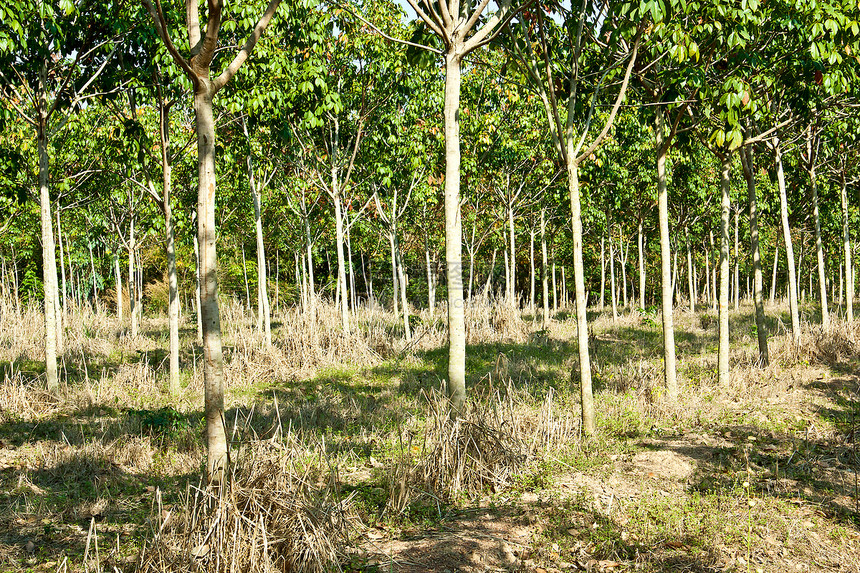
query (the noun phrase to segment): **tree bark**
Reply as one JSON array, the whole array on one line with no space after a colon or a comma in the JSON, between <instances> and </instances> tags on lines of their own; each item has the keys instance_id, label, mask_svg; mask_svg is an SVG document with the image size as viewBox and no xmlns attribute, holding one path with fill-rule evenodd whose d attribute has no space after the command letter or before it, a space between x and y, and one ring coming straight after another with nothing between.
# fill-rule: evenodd
<instances>
[{"instance_id":1,"label":"tree bark","mask_svg":"<svg viewBox=\"0 0 860 573\"><path fill-rule=\"evenodd\" d=\"M810 125L807 143L808 171L812 188L813 202L813 212L815 228L815 235L820 298L822 318L822 327L826 330L830 330L830 320L826 282L827 284L824 252L822 243L817 182L815 162L815 146L813 140L813 127Z\"/></svg>"},{"instance_id":2,"label":"tree bark","mask_svg":"<svg viewBox=\"0 0 860 573\"><path fill-rule=\"evenodd\" d=\"M39 168L40 206L42 243L45 327L45 365L47 390L55 393L59 388L57 361L58 346L57 342L57 320L59 313L56 307L57 287L56 257L54 244L52 214L49 187L49 162L46 117L47 111L43 95L39 101L37 129ZM45 73L44 67L42 73L43 77Z\"/></svg>"},{"instance_id":3,"label":"tree bark","mask_svg":"<svg viewBox=\"0 0 860 573\"><path fill-rule=\"evenodd\" d=\"M600 254L601 272L600 285L599 308L602 311L605 307L605 296L606 274L605 249L605 235L602 231L600 241Z\"/></svg>"},{"instance_id":4,"label":"tree bark","mask_svg":"<svg viewBox=\"0 0 860 573\"><path fill-rule=\"evenodd\" d=\"M693 267L689 236L689 228L685 225L684 229L687 264L689 301L689 310L691 315L695 315L696 311L696 292L694 284L694 271Z\"/></svg>"},{"instance_id":5,"label":"tree bark","mask_svg":"<svg viewBox=\"0 0 860 573\"><path fill-rule=\"evenodd\" d=\"M734 214L734 268L733 295L734 309L736 312L739 308L740 294L739 269L739 206L736 207Z\"/></svg>"},{"instance_id":6,"label":"tree bark","mask_svg":"<svg viewBox=\"0 0 860 573\"><path fill-rule=\"evenodd\" d=\"M116 291L117 319L121 323L123 319L123 286L121 274L121 269L119 257L119 253L117 251L114 255L114 267Z\"/></svg>"},{"instance_id":7,"label":"tree bark","mask_svg":"<svg viewBox=\"0 0 860 573\"><path fill-rule=\"evenodd\" d=\"M775 243L774 257L774 261L772 271L772 276L770 292L769 300L769 304L773 305L775 301L776 285L777 275L779 256L779 248L778 243Z\"/></svg>"},{"instance_id":8,"label":"tree bark","mask_svg":"<svg viewBox=\"0 0 860 573\"><path fill-rule=\"evenodd\" d=\"M135 233L135 224L134 215L132 214L130 220L128 249L129 253L128 273L129 287L130 316L131 322L131 337L137 337L139 329L139 323L137 311L137 283L135 257L136 242Z\"/></svg>"},{"instance_id":9,"label":"tree bark","mask_svg":"<svg viewBox=\"0 0 860 573\"><path fill-rule=\"evenodd\" d=\"M57 233L59 249L61 273L61 289L62 306L59 312L60 316L68 307L67 302L67 289L65 257L62 234L60 215L60 211L59 207L56 211Z\"/></svg>"},{"instance_id":10,"label":"tree bark","mask_svg":"<svg viewBox=\"0 0 860 573\"><path fill-rule=\"evenodd\" d=\"M674 400L678 395L673 318L673 303L670 265L671 261L670 241L668 219L668 198L666 166L668 143L664 141L664 118L662 109L658 107L656 115L655 128L657 156L658 204L660 232L662 296L662 311L664 354L664 377L669 397Z\"/></svg>"},{"instance_id":11,"label":"tree bark","mask_svg":"<svg viewBox=\"0 0 860 573\"><path fill-rule=\"evenodd\" d=\"M786 252L788 269L789 301L791 317L793 339L796 343L800 342L800 330L796 275L791 234L789 225L787 199L783 166L781 146L778 138L775 138L773 147L775 159L780 200L780 213Z\"/></svg>"},{"instance_id":12,"label":"tree bark","mask_svg":"<svg viewBox=\"0 0 860 573\"><path fill-rule=\"evenodd\" d=\"M767 337L767 329L764 318L763 282L760 247L759 242L758 213L755 179L754 152L753 148L747 147L741 151L742 164L747 183L750 220L750 247L753 265L754 278L753 285L753 296L755 307L755 314L757 338L759 350L759 362L763 368L769 364L769 355Z\"/></svg>"},{"instance_id":13,"label":"tree bark","mask_svg":"<svg viewBox=\"0 0 860 573\"><path fill-rule=\"evenodd\" d=\"M615 275L615 257L614 244L610 226L608 239L609 243L609 254L610 276L610 290L611 288L610 297L611 301L613 322L617 321L618 316L617 309L617 293Z\"/></svg>"},{"instance_id":14,"label":"tree bark","mask_svg":"<svg viewBox=\"0 0 860 573\"><path fill-rule=\"evenodd\" d=\"M732 160L731 153L727 153L722 157L721 176L721 221L720 272L719 307L719 333L718 380L720 385L725 387L729 382L730 373L729 366L729 313L730 254L730 239L729 230L731 210L730 184L731 166Z\"/></svg>"},{"instance_id":15,"label":"tree bark","mask_svg":"<svg viewBox=\"0 0 860 573\"><path fill-rule=\"evenodd\" d=\"M266 346L270 347L272 343L271 332L271 320L270 303L268 295L267 274L267 265L261 215L261 193L258 187L254 171L252 155L250 149L246 159L247 172L253 203L254 214L257 263L257 329L263 332ZM250 144L250 138L244 118L242 124L245 135Z\"/></svg>"},{"instance_id":16,"label":"tree bark","mask_svg":"<svg viewBox=\"0 0 860 573\"><path fill-rule=\"evenodd\" d=\"M461 54L457 52L457 41L446 54L446 75L444 108L446 168L445 185L445 213L446 257L448 296L449 355L448 372L448 391L452 407L456 411L461 411L465 403L466 394L465 379L465 365L466 343L462 266L462 223L460 209L460 142L459 115L461 76Z\"/></svg>"},{"instance_id":17,"label":"tree bark","mask_svg":"<svg viewBox=\"0 0 860 573\"><path fill-rule=\"evenodd\" d=\"M640 309L644 310L646 307L646 272L644 254L643 222L640 218L637 228L637 242L638 250L639 272L639 299Z\"/></svg>"},{"instance_id":18,"label":"tree bark","mask_svg":"<svg viewBox=\"0 0 860 573\"><path fill-rule=\"evenodd\" d=\"M333 205L335 212L336 234L337 271L338 275L339 295L341 322L341 326L344 333L350 333L349 312L349 297L346 279L344 244L344 236L343 209L340 192L336 178L336 172L333 167L332 172L333 200Z\"/></svg>"},{"instance_id":19,"label":"tree bark","mask_svg":"<svg viewBox=\"0 0 860 573\"><path fill-rule=\"evenodd\" d=\"M529 240L530 238L529 249L530 275L530 284L529 307L530 312L534 315L535 311L535 253L534 244L535 234L532 226L529 231Z\"/></svg>"},{"instance_id":20,"label":"tree bark","mask_svg":"<svg viewBox=\"0 0 860 573\"><path fill-rule=\"evenodd\" d=\"M201 295L201 310L203 328L205 411L208 450L207 473L211 482L219 484L223 481L228 454L226 432L223 414L224 403L223 357L218 296L215 209L216 184L215 161L215 123L213 113L213 102L214 90L208 78L198 78L199 86L194 95L198 142L198 238L200 253Z\"/></svg>"},{"instance_id":21,"label":"tree bark","mask_svg":"<svg viewBox=\"0 0 860 573\"><path fill-rule=\"evenodd\" d=\"M852 253L849 224L849 207L844 169L844 165L840 182L840 194L842 217L842 224L845 286L846 298L846 319L849 323L853 322L854 283L853 278L853 272Z\"/></svg>"},{"instance_id":22,"label":"tree bark","mask_svg":"<svg viewBox=\"0 0 860 573\"><path fill-rule=\"evenodd\" d=\"M548 262L547 252L546 233L545 208L541 208L540 215L541 248L542 256L541 276L542 284L543 328L548 328L550 319L549 299Z\"/></svg>"},{"instance_id":23,"label":"tree bark","mask_svg":"<svg viewBox=\"0 0 860 573\"><path fill-rule=\"evenodd\" d=\"M162 173L162 202L165 225L165 249L167 257L169 294L168 314L169 324L169 391L171 395L177 395L180 389L179 372L179 309L178 282L176 266L175 237L175 230L171 204L171 168L168 151L169 147L169 108L160 103L160 138Z\"/></svg>"},{"instance_id":24,"label":"tree bark","mask_svg":"<svg viewBox=\"0 0 860 573\"><path fill-rule=\"evenodd\" d=\"M566 141L567 147L567 169L572 218L575 292L578 356L579 354L579 369L582 425L585 435L593 435L595 428L595 420L589 350L589 340L582 246L582 228L580 186L578 176L578 166L572 161L575 155L573 138L568 136Z\"/></svg>"}]
</instances>

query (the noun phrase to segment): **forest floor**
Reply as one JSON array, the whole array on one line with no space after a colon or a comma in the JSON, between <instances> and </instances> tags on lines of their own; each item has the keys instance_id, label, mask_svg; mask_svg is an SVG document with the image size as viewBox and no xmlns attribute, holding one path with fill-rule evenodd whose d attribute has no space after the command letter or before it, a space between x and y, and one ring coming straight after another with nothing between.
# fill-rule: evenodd
<instances>
[{"instance_id":1,"label":"forest floor","mask_svg":"<svg viewBox=\"0 0 860 573\"><path fill-rule=\"evenodd\" d=\"M224 309L227 397L236 486L216 505L224 511L230 496L236 526L225 530L227 518L204 517L201 480L204 456L201 359L190 321L183 329L183 393L173 398L166 393L166 325L163 318L144 319L140 336L130 337L108 315L79 311L67 321L63 390L58 397L43 391L39 314L32 309L0 315L0 547L0 571L97 571L216 570L218 553L225 571L257 548L257 521L263 547L280 548L293 531L314 529L314 539L295 563L312 567L308 547L325 545L344 571L439 572L516 571L860 571L860 345L860 328L837 322L830 334L808 326L798 346L785 334L786 308L767 308L772 363L759 368L751 305L731 313L732 380L722 387L716 382L717 324L713 311L675 312L680 396L674 403L662 391L662 331L656 314L624 311L615 321L608 310L590 317L598 434L590 439L580 434L574 321L562 311L546 330L538 320L489 307L470 313L467 360L470 407L454 434L435 393L446 374L445 334L440 317L416 316L413 342L403 341L401 327L379 309L360 314L349 337L337 332L334 308L324 307L315 329L290 310L275 317L274 348L264 349L252 317L233 304ZM269 514L299 526L277 533ZM276 568L267 561L246 556L253 570ZM300 509L284 506L286 495L303 500ZM813 306L804 307L804 319L815 323ZM231 530L243 548L229 546Z\"/></svg>"}]
</instances>

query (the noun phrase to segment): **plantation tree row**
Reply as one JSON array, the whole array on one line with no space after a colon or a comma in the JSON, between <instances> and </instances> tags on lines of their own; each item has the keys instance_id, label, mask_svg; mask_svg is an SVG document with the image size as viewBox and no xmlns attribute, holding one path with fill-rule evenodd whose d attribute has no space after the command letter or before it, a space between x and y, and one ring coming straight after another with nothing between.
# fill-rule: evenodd
<instances>
[{"instance_id":1,"label":"plantation tree row","mask_svg":"<svg viewBox=\"0 0 860 573\"><path fill-rule=\"evenodd\" d=\"M279 344L272 316L294 305L313 326L323 297L336 303L344 336L356 330L356 308L382 304L392 311L405 341L418 333L412 313L445 309L449 334L448 389L455 410L465 402L466 312L497 298L508 308L549 324L559 309L570 309L576 318L583 429L594 432L587 309L610 308L613 319L626 309L661 316L667 395L678 396L672 311L710 310L719 315L719 381L730 375L728 312L748 299L754 305L761 364L769 362L765 316L777 297L788 297L792 336L801 337L800 303L814 300L821 329L853 317L857 223L860 12L855 1L681 1L542 3L503 1L318 2L314 0L254 2L122 2L14 0L0 8L0 185L3 207L0 271L6 313L34 303L44 308L46 385L57 390L66 309L77 304L114 314L137 337L143 313L167 312L169 319L169 392L179 392L179 316L196 316L197 343L203 345L210 474L217 481L226 455L223 366L219 302L233 296L254 314L266 345Z\"/></svg>"}]
</instances>

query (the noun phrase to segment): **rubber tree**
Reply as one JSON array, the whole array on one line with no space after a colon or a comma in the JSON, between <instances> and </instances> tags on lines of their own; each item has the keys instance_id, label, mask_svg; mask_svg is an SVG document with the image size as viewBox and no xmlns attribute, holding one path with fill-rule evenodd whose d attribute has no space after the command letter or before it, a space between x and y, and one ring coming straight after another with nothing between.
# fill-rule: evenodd
<instances>
[{"instance_id":1,"label":"rubber tree","mask_svg":"<svg viewBox=\"0 0 860 573\"><path fill-rule=\"evenodd\" d=\"M4 107L32 128L36 141L38 160L37 186L39 190L43 268L45 332L44 339L46 383L49 390L56 391L59 386L57 354L62 351L62 327L57 284L57 271L51 200L50 154L52 139L84 101L107 89L106 83L98 81L112 60L119 6L113 3L99 4L92 2L14 0L6 3L4 16L0 21L0 92Z\"/></svg>"},{"instance_id":2,"label":"rubber tree","mask_svg":"<svg viewBox=\"0 0 860 573\"><path fill-rule=\"evenodd\" d=\"M451 406L456 411L461 411L466 400L465 373L466 340L462 258L462 225L460 209L460 172L461 160L459 118L463 59L472 52L495 39L522 6L514 5L513 0L498 1L496 11L485 16L490 1L450 0L407 0L422 22L443 44L442 51L428 46L422 47L444 56L445 83L444 110L445 158L445 240L449 342L448 357L448 381L447 388Z\"/></svg>"},{"instance_id":3,"label":"rubber tree","mask_svg":"<svg viewBox=\"0 0 860 573\"><path fill-rule=\"evenodd\" d=\"M629 19L623 13L611 13L597 23L590 15L599 9L586 0L568 11L560 8L563 25L556 25L554 20L537 11L534 18L523 18L512 31L509 51L529 83L541 99L546 113L547 123L558 156L565 168L573 234L573 260L582 427L585 434L590 435L596 430L591 373L583 249L582 204L579 171L582 163L589 160L610 132L625 96L641 40L641 30L629 26ZM613 73L622 75L608 115L594 114L597 103L606 99L604 83ZM608 31L617 51L601 47L600 36ZM586 70L582 67L587 52L596 69ZM591 72L601 80L590 85ZM558 85L567 86L563 91L555 90ZM595 133L596 126L601 124L601 128ZM585 102L591 96L590 106ZM620 70L618 64L626 63Z\"/></svg>"},{"instance_id":4,"label":"rubber tree","mask_svg":"<svg viewBox=\"0 0 860 573\"><path fill-rule=\"evenodd\" d=\"M210 483L217 486L223 481L227 455L227 441L224 417L224 379L220 316L218 300L215 206L217 187L215 172L215 145L216 125L213 109L214 97L236 74L245 62L272 19L281 0L270 0L264 12L233 59L214 78L211 67L218 45L224 7L224 0L209 0L205 28L201 30L198 0L186 0L187 57L181 53L171 37L168 21L159 0L141 0L152 18L156 31L176 64L181 68L192 85L196 123L198 162L198 238L200 253L201 297L200 306L203 327L205 411L208 453L207 472Z\"/></svg>"}]
</instances>

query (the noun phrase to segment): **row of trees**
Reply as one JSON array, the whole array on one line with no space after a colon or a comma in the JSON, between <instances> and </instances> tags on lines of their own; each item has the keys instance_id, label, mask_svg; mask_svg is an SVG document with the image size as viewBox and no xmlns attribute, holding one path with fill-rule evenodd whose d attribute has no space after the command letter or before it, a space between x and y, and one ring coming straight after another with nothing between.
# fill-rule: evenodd
<instances>
[{"instance_id":1,"label":"row of trees","mask_svg":"<svg viewBox=\"0 0 860 573\"><path fill-rule=\"evenodd\" d=\"M857 79L860 15L853 1L734 2L536 3L408 0L413 19L392 2L208 2L203 22L197 0L180 7L156 0L129 3L16 0L0 10L0 80L3 92L0 174L4 205L3 286L16 300L29 293L44 303L47 386L57 387L57 353L62 351L62 316L70 297L98 299L112 276L116 312L123 314L123 283L128 284L130 332L138 333L145 286L164 276L170 329L170 391L179 391L179 299L191 300L203 346L210 475L217 480L226 457L219 289L238 295L254 307L265 344L272 345L272 301L300 305L312 325L321 294L336 300L345 334L353 330L353 313L362 300L381 298L389 302L407 340L411 336L410 309L418 304L435 309L437 292L445 294L449 333L448 385L453 409L463 407L465 390L465 313L468 302L491 291L498 258L504 260L504 300L515 309L523 301L546 322L570 291L576 317L584 430L594 432L586 309L599 304L649 306L649 294L666 310L683 301L693 313L703 297L720 312L720 381L729 376L728 311L745 294L754 300L761 362L768 363L762 256L771 262L770 300L783 287L788 295L793 336L800 337L798 293L814 287L825 329L834 296L852 321L855 283L851 226L856 222L857 146ZM662 312L666 382L669 397L678 396L672 312ZM41 233L32 231L38 213Z\"/></svg>"}]
</instances>

